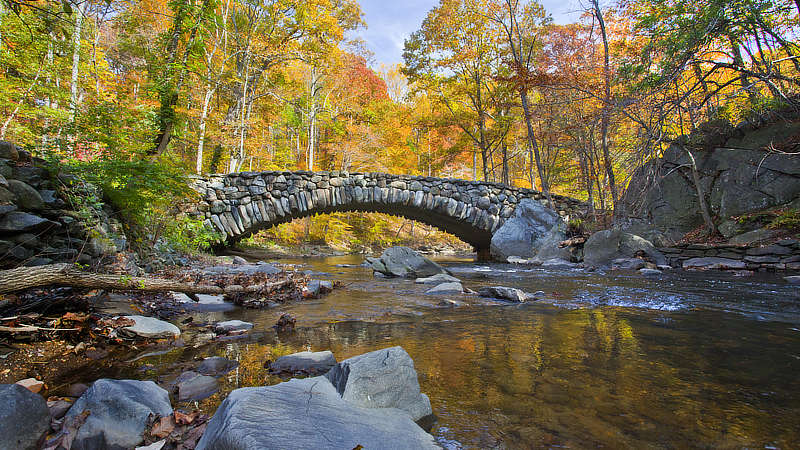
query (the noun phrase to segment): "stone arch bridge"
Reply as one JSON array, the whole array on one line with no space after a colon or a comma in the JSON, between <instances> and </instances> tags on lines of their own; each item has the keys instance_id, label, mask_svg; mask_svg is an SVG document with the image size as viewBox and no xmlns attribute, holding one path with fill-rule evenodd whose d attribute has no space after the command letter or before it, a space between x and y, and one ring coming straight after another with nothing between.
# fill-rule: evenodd
<instances>
[{"instance_id":1,"label":"stone arch bridge","mask_svg":"<svg viewBox=\"0 0 800 450\"><path fill-rule=\"evenodd\" d=\"M373 173L350 173L343 171L311 172L307 171L273 172L246 172L192 178L192 187L201 194L201 201L188 212L204 220L206 225L224 234L224 244L232 244L260 230L298 218L325 213L351 211L379 212L420 221L450 233L473 246L480 257L487 258L493 233L514 213L517 206L523 199L531 199L545 205L547 201L542 193L528 189L510 187L502 184L455 179ZM565 221L586 211L586 204L572 198L552 194L556 212Z\"/></svg>"}]
</instances>

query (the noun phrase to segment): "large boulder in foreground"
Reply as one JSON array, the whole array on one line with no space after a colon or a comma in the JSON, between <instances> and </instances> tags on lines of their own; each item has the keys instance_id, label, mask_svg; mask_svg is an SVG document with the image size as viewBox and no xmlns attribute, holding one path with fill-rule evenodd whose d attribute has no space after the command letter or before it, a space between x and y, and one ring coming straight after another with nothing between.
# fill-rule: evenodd
<instances>
[{"instance_id":1,"label":"large boulder in foreground","mask_svg":"<svg viewBox=\"0 0 800 450\"><path fill-rule=\"evenodd\" d=\"M407 449L428 449L439 448L432 437L414 421L432 414L428 398L420 392L413 361L401 347L392 347L347 359L336 365L324 376L292 380L273 386L237 389L232 392L217 410L197 446L198 450L218 449L233 450L303 448L351 449L356 448Z\"/></svg>"},{"instance_id":2,"label":"large boulder in foreground","mask_svg":"<svg viewBox=\"0 0 800 450\"><path fill-rule=\"evenodd\" d=\"M610 266L615 259L640 257L657 265L666 265L666 259L663 254L656 249L652 243L641 237L618 229L601 230L593 235L584 244L584 262L587 266L594 267Z\"/></svg>"},{"instance_id":3,"label":"large boulder in foreground","mask_svg":"<svg viewBox=\"0 0 800 450\"><path fill-rule=\"evenodd\" d=\"M197 450L309 449L314 448L349 449L359 448L374 449L438 449L432 437L421 428L402 410L390 408L380 409L361 407L343 400L332 384L324 376L301 379L295 379L272 386L235 389L222 403L210 421L203 436L196 446Z\"/></svg>"},{"instance_id":4,"label":"large boulder in foreground","mask_svg":"<svg viewBox=\"0 0 800 450\"><path fill-rule=\"evenodd\" d=\"M432 414L430 402L427 396L421 393L413 361L402 347L397 346L368 353L347 359L334 366L326 375L344 400L356 405L369 408L396 408L406 411L415 421Z\"/></svg>"},{"instance_id":5,"label":"large boulder in foreground","mask_svg":"<svg viewBox=\"0 0 800 450\"><path fill-rule=\"evenodd\" d=\"M74 449L121 448L134 448L143 441L145 430L151 418L165 417L173 413L167 391L150 381L99 379L77 400L66 416L69 419L86 411L90 413L82 426L78 429L73 445Z\"/></svg>"},{"instance_id":6,"label":"large boulder in foreground","mask_svg":"<svg viewBox=\"0 0 800 450\"><path fill-rule=\"evenodd\" d=\"M398 246L389 248L383 251L380 258L368 258L367 260L374 271L390 277L399 277L410 278L427 277L447 272L445 268L407 247Z\"/></svg>"},{"instance_id":7,"label":"large boulder in foreground","mask_svg":"<svg viewBox=\"0 0 800 450\"><path fill-rule=\"evenodd\" d=\"M523 199L516 207L514 216L508 219L504 223L492 236L490 250L492 257L505 261L511 256L517 256L523 258L530 258L534 257L546 238L560 241L566 239L563 230L563 221L556 212L537 201L530 199Z\"/></svg>"},{"instance_id":8,"label":"large boulder in foreground","mask_svg":"<svg viewBox=\"0 0 800 450\"><path fill-rule=\"evenodd\" d=\"M39 448L39 442L42 441L50 425L50 413L44 398L17 384L1 384L0 389L0 434L0 449L10 449L33 450Z\"/></svg>"}]
</instances>

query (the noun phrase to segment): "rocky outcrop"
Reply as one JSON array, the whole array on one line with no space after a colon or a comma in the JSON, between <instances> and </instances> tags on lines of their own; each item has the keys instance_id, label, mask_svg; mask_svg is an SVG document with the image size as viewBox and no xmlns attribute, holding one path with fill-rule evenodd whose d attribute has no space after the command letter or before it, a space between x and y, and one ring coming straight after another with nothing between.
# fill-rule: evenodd
<instances>
[{"instance_id":1,"label":"rocky outcrop","mask_svg":"<svg viewBox=\"0 0 800 450\"><path fill-rule=\"evenodd\" d=\"M173 411L169 399L168 393L151 381L99 379L77 400L66 416L67 420L89 410L89 415L77 432L72 447L78 449L111 448L134 448L143 441L145 431L151 420L170 415Z\"/></svg>"},{"instance_id":2,"label":"rocky outcrop","mask_svg":"<svg viewBox=\"0 0 800 450\"><path fill-rule=\"evenodd\" d=\"M518 204L513 217L509 218L493 235L491 241L491 256L505 262L511 255L523 258L530 258L536 255L539 249L546 240L553 241L560 241L565 239L564 228L564 223L556 212L539 202L528 199L524 199Z\"/></svg>"},{"instance_id":3,"label":"rocky outcrop","mask_svg":"<svg viewBox=\"0 0 800 450\"><path fill-rule=\"evenodd\" d=\"M17 384L1 384L0 389L0 434L0 448L7 449L34 450L40 448L39 443L43 441L50 424L50 413L44 398Z\"/></svg>"},{"instance_id":4,"label":"rocky outcrop","mask_svg":"<svg viewBox=\"0 0 800 450\"><path fill-rule=\"evenodd\" d=\"M380 258L366 258L373 270L385 276L409 278L427 277L439 274L447 273L446 269L411 249L407 247L392 247L383 251Z\"/></svg>"},{"instance_id":5,"label":"rocky outcrop","mask_svg":"<svg viewBox=\"0 0 800 450\"><path fill-rule=\"evenodd\" d=\"M413 421L431 414L430 402L420 391L412 360L402 348L394 347L376 351L345 360L333 367L326 376L291 380L274 386L238 389L232 392L216 411L196 448L200 450L215 449L244 450L298 448L338 448L427 449L438 448L433 438Z\"/></svg>"},{"instance_id":6,"label":"rocky outcrop","mask_svg":"<svg viewBox=\"0 0 800 450\"><path fill-rule=\"evenodd\" d=\"M11 268L21 265L35 266L56 262L78 262L84 264L92 264L102 257L115 252L125 241L121 225L110 217L109 211L95 205L86 201L82 212L74 211L65 200L67 189L73 198L101 198L94 187L66 174L52 174L45 169L44 161L33 157L27 152L9 142L0 141L0 180L0 269ZM96 220L91 225L80 218L88 213Z\"/></svg>"},{"instance_id":7,"label":"rocky outcrop","mask_svg":"<svg viewBox=\"0 0 800 450\"><path fill-rule=\"evenodd\" d=\"M735 129L719 125L720 130L698 133L667 149L661 158L654 159L635 172L622 200L626 213L646 223L652 224L656 230L663 232L671 239L677 239L685 233L703 224L696 191L688 168L690 160L684 148L692 148L701 179L701 185L706 195L712 214L722 219L789 203L800 197L800 155L769 152L773 147L782 148L796 142L795 136L800 132L800 121L779 119L762 126L743 125ZM729 227L731 234L748 230L738 230L733 223L720 227L722 232Z\"/></svg>"},{"instance_id":8,"label":"rocky outcrop","mask_svg":"<svg viewBox=\"0 0 800 450\"><path fill-rule=\"evenodd\" d=\"M606 267L611 265L614 260L625 258L632 258L637 257L658 265L666 265L666 259L663 254L656 249L652 243L641 237L618 229L611 229L597 232L590 236L584 245L584 264L590 267Z\"/></svg>"}]
</instances>

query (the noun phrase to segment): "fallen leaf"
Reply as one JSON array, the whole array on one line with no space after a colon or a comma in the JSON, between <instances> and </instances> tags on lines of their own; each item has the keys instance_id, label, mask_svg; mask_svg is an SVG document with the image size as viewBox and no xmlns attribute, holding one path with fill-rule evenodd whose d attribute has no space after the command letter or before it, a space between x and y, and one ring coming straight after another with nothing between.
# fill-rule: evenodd
<instances>
[{"instance_id":1,"label":"fallen leaf","mask_svg":"<svg viewBox=\"0 0 800 450\"><path fill-rule=\"evenodd\" d=\"M160 420L155 424L151 430L150 434L155 437L160 439L165 438L171 434L175 427L175 419L172 415L160 418Z\"/></svg>"},{"instance_id":2,"label":"fallen leaf","mask_svg":"<svg viewBox=\"0 0 800 450\"><path fill-rule=\"evenodd\" d=\"M83 322L87 321L89 319L89 315L87 314L68 312L61 317L62 321L66 321Z\"/></svg>"}]
</instances>

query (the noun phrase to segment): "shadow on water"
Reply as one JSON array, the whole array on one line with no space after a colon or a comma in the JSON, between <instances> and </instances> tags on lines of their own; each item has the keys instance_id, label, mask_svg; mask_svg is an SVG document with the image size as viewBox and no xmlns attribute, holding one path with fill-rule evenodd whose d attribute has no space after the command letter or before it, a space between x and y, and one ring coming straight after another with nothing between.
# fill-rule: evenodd
<instances>
[{"instance_id":1,"label":"shadow on water","mask_svg":"<svg viewBox=\"0 0 800 450\"><path fill-rule=\"evenodd\" d=\"M359 263L361 258L339 257L281 262L300 263L320 277L341 280L347 286L324 298L261 311L237 309L225 312L195 313L196 320L244 319L255 323L254 331L246 338L215 343L196 349L187 348L138 360L123 373L141 378L159 376L201 356L221 355L239 360L241 367L223 379L223 390L200 405L212 411L230 389L280 381L268 375L263 363L277 355L305 349L332 350L339 359L394 345L403 346L414 359L423 391L429 395L439 420L432 430L443 446L451 448L522 448L560 446L577 447L797 447L800 443L800 305L799 294L775 277L739 279L722 275L675 273L653 281L635 274L605 274L576 271L552 271L452 260L445 263L472 290L487 285L504 285L545 292L547 300L533 304L505 306L480 301L477 297L459 296L466 306L455 308L439 307L442 298L423 294L427 287L403 279L375 280L365 268L336 266ZM299 328L295 332L278 335L270 327L283 311L297 316Z\"/></svg>"}]
</instances>

